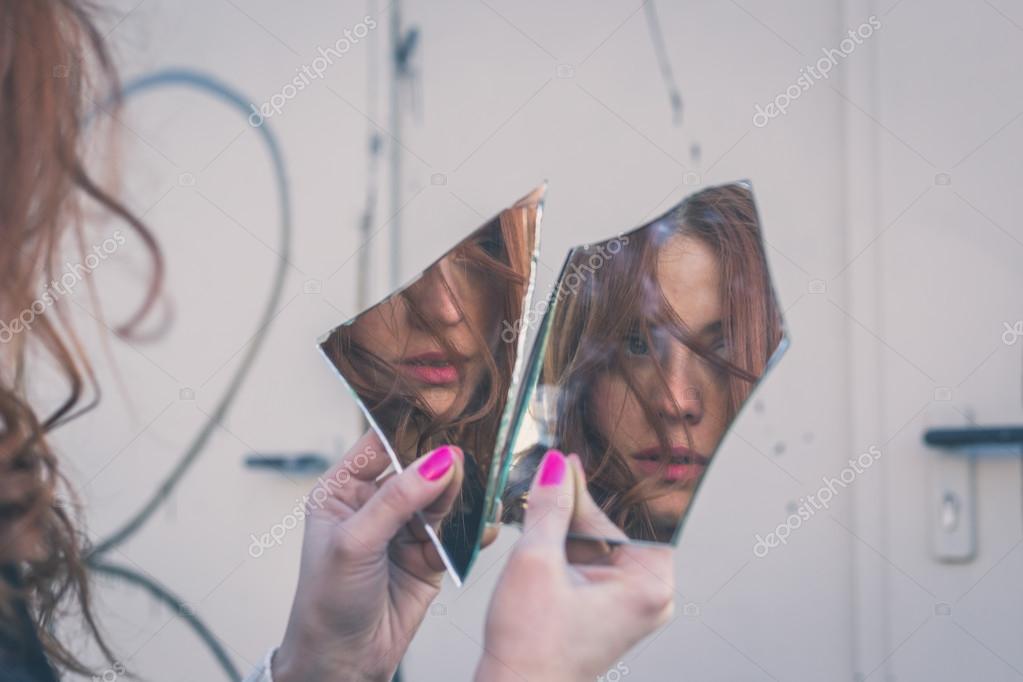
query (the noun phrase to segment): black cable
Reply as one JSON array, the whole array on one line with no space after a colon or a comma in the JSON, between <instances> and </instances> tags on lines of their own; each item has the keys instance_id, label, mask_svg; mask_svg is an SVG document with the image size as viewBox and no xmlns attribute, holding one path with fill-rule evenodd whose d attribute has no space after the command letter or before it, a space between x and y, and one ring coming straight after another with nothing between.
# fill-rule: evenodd
<instances>
[{"instance_id":1,"label":"black cable","mask_svg":"<svg viewBox=\"0 0 1023 682\"><path fill-rule=\"evenodd\" d=\"M143 527L182 479L205 446L217 425L221 422L247 376L264 341L282 295L290 252L292 231L290 194L284 161L278 143L265 120L256 129L267 146L275 174L281 217L279 260L265 309L248 349L218 404L170 473L157 488L146 503L116 531L87 552L86 560L92 570L110 575L144 588L155 598L173 607L176 611L208 647L229 679L236 682L242 678L226 652L206 625L197 617L182 606L182 602L165 587L153 580L129 569L102 561L100 556L126 541ZM248 122L252 104L231 88L205 74L183 69L170 69L141 77L128 83L121 94L125 98L169 86L182 86L196 89L222 100L240 112Z\"/></svg>"},{"instance_id":2,"label":"black cable","mask_svg":"<svg viewBox=\"0 0 1023 682\"><path fill-rule=\"evenodd\" d=\"M223 647L210 630L193 614L184 601L180 599L159 583L138 572L123 566L95 560L90 564L93 571L109 575L143 588L154 598L164 603L185 620L211 650L225 674L234 682L237 682L243 678Z\"/></svg>"},{"instance_id":3,"label":"black cable","mask_svg":"<svg viewBox=\"0 0 1023 682\"><path fill-rule=\"evenodd\" d=\"M278 253L279 261L265 310L249 347L222 398L170 474L166 477L139 511L107 538L99 542L86 556L91 559L125 542L145 524L179 482L205 446L216 427L222 420L248 374L261 347L282 296L289 256L292 231L290 197L285 166L277 141L264 120L256 129L266 143L275 172L281 213L281 233ZM123 90L124 98L168 86L185 86L197 89L220 99L238 110L248 120L252 110L249 101L229 87L202 73L180 69L171 69L142 77L129 83Z\"/></svg>"},{"instance_id":4,"label":"black cable","mask_svg":"<svg viewBox=\"0 0 1023 682\"><path fill-rule=\"evenodd\" d=\"M672 120L676 126L681 124L683 112L683 100L675 79L656 8L654 0L647 0L644 4L645 13L655 53L664 82L668 92L669 100L672 111Z\"/></svg>"}]
</instances>

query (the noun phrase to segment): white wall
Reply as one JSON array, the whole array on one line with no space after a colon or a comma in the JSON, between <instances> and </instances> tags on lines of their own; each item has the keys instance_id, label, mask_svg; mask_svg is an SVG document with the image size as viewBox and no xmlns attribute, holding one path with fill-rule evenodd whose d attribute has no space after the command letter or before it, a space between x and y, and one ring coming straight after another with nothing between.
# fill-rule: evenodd
<instances>
[{"instance_id":1,"label":"white wall","mask_svg":"<svg viewBox=\"0 0 1023 682\"><path fill-rule=\"evenodd\" d=\"M660 2L656 5L685 107L681 126L674 125L640 2L444 2L404 3L405 21L421 29L413 112L403 117L403 276L417 271L480 222L545 179L549 180L539 290L545 291L569 246L632 228L701 185L750 178L759 201L773 270L794 345L734 427L694 509L678 553L679 617L625 660L634 679L848 679L876 671L897 641L863 653L853 538L835 523L852 523L851 495L797 531L788 545L759 560L752 553L754 535L774 529L799 501L870 445L850 422L850 321L840 310L850 294L841 273L863 245L849 238L851 190L847 133L862 109L842 95L855 60L899 63L899 82L886 81L885 97L894 102L922 88L940 89L944 76L927 61L947 45L921 23L896 20L907 12L939 21L952 37L960 19L919 0L898 0L878 9L855 2ZM281 140L292 181L296 225L287 289L259 360L227 422L167 505L144 531L112 557L163 580L207 621L244 668L282 635L296 575L300 530L256 560L249 555L250 536L282 520L312 481L247 471L240 462L248 451L317 450L335 453L359 435L353 402L313 349L318 334L355 313L355 254L365 185L367 112L387 126L386 87L381 80L376 105L367 99L366 58L386 48L387 26L381 5L377 29L269 121ZM100 408L64 431L59 442L87 504L92 536L103 536L145 499L216 403L253 332L277 260L278 209L266 156L255 133L237 114L198 94L176 91L131 102L114 128L123 136L125 197L158 233L167 261L167 288L175 324L157 343L131 346L110 338L106 356L84 292L75 308L106 390ZM262 102L367 15L365 2L124 1L107 23L126 77L177 64L208 71ZM408 680L467 679L477 658L486 598L515 532L509 530L482 558L465 589L446 588L407 657ZM212 660L175 616L130 588L110 586L101 591L109 624L128 668L152 679L218 679ZM882 17L883 29L767 126L752 125L754 106L770 101L873 12ZM110 319L137 301L145 259L132 239L94 275ZM389 202L383 174L371 245L374 298L386 294ZM928 131L928 99L921 95L890 124L928 134L940 147L943 127ZM996 89L1007 73L970 92L977 111L1018 106ZM976 115L962 145L979 144L1005 117ZM972 43L1009 26L999 17L968 34ZM961 50L960 69L978 69L985 55ZM860 66L859 77L876 89L877 71ZM322 293L303 293L308 280L321 281ZM825 280L827 294L811 293L814 280ZM881 45L900 45L901 53L879 52ZM196 400L179 399L183 388L193 389Z\"/></svg>"}]
</instances>

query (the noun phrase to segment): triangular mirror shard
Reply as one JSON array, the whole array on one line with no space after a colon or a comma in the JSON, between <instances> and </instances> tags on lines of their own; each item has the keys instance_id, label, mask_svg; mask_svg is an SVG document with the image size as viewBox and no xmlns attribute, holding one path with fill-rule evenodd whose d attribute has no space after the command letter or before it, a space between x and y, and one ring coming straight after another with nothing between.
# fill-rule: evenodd
<instances>
[{"instance_id":1,"label":"triangular mirror shard","mask_svg":"<svg viewBox=\"0 0 1023 682\"><path fill-rule=\"evenodd\" d=\"M521 521L531 481L542 455L550 448L580 455L591 496L614 526L573 528L575 536L654 542L675 542L698 487L737 415L786 343L782 316L769 273L760 222L749 182L707 188L691 195L662 216L641 227L601 243L572 249L553 292L526 370L522 392L516 404L488 508L488 518L515 523Z\"/></svg>"},{"instance_id":2,"label":"triangular mirror shard","mask_svg":"<svg viewBox=\"0 0 1023 682\"><path fill-rule=\"evenodd\" d=\"M440 553L457 581L465 577L479 547L483 524L484 497L498 440L506 428L506 404L518 391L523 325L520 321L532 292L544 187L539 188L474 231L405 287L326 334L319 347L353 393L365 417L387 445L393 464L399 470L441 444L457 444L465 454L465 477L452 511L435 529Z\"/></svg>"}]
</instances>

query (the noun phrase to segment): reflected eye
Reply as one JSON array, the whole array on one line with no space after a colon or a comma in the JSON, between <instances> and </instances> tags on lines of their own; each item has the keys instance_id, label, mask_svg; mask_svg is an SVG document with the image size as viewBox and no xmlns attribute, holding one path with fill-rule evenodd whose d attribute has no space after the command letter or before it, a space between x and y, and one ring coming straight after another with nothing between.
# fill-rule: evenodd
<instances>
[{"instance_id":1,"label":"reflected eye","mask_svg":"<svg viewBox=\"0 0 1023 682\"><path fill-rule=\"evenodd\" d=\"M710 345L711 352L721 358L727 358L728 354L728 346L723 336L717 336Z\"/></svg>"},{"instance_id":2,"label":"reflected eye","mask_svg":"<svg viewBox=\"0 0 1023 682\"><path fill-rule=\"evenodd\" d=\"M649 354L649 345L642 335L637 332L633 332L627 337L626 344L627 352L632 355L645 355Z\"/></svg>"},{"instance_id":3,"label":"reflected eye","mask_svg":"<svg viewBox=\"0 0 1023 682\"><path fill-rule=\"evenodd\" d=\"M502 262L506 262L505 245L503 239L499 236L487 232L473 240L469 245L458 250L455 255L455 261L465 267L480 271L486 271L490 266L490 259Z\"/></svg>"},{"instance_id":4,"label":"reflected eye","mask_svg":"<svg viewBox=\"0 0 1023 682\"><path fill-rule=\"evenodd\" d=\"M503 240L498 236L488 236L490 237L481 238L478 243L479 248L492 257L498 259L503 255L504 247Z\"/></svg>"}]
</instances>

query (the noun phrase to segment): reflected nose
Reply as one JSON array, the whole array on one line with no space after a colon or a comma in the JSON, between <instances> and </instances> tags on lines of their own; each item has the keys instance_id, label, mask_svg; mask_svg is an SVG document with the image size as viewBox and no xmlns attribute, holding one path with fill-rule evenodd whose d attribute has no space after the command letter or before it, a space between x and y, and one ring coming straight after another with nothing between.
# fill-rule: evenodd
<instances>
[{"instance_id":1,"label":"reflected nose","mask_svg":"<svg viewBox=\"0 0 1023 682\"><path fill-rule=\"evenodd\" d=\"M697 424L704 418L704 405L702 381L700 376L698 359L689 348L684 346L673 349L664 368L664 382L659 393L657 408L663 419L671 421L682 421L691 427Z\"/></svg>"},{"instance_id":2,"label":"reflected nose","mask_svg":"<svg viewBox=\"0 0 1023 682\"><path fill-rule=\"evenodd\" d=\"M456 325L462 321L462 312L454 292L445 279L439 267L434 267L409 289L408 296L419 314L432 323L444 325Z\"/></svg>"}]
</instances>

